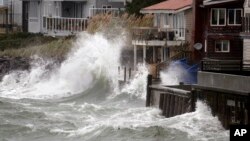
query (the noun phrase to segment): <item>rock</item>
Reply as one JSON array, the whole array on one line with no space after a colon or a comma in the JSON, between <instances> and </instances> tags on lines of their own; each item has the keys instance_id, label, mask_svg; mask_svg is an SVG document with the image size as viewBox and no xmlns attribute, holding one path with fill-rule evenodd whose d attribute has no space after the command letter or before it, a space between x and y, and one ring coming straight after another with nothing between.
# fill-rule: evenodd
<instances>
[{"instance_id":1,"label":"rock","mask_svg":"<svg viewBox=\"0 0 250 141\"><path fill-rule=\"evenodd\" d=\"M18 57L0 57L0 80L1 80L3 76L7 74L11 71L18 70L28 70L30 68L29 61L30 63L30 59L26 58Z\"/></svg>"}]
</instances>

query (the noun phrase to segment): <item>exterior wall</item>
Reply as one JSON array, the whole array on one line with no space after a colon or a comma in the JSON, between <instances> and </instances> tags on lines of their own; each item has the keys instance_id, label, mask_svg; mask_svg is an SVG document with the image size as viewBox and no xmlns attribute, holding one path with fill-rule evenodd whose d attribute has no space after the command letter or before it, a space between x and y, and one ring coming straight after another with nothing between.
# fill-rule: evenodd
<instances>
[{"instance_id":1,"label":"exterior wall","mask_svg":"<svg viewBox=\"0 0 250 141\"><path fill-rule=\"evenodd\" d=\"M210 87L223 89L227 90L238 91L245 91L249 92L250 91L250 87L246 84L250 84L250 77L246 76L233 75L216 73L206 72L198 72L198 85L206 87ZM231 83L228 83L229 82Z\"/></svg>"},{"instance_id":2,"label":"exterior wall","mask_svg":"<svg viewBox=\"0 0 250 141\"><path fill-rule=\"evenodd\" d=\"M8 5L8 1L10 0L0 0L0 6L7 6Z\"/></svg>"},{"instance_id":3,"label":"exterior wall","mask_svg":"<svg viewBox=\"0 0 250 141\"><path fill-rule=\"evenodd\" d=\"M242 59L243 43L242 39L238 38L240 37L228 36L224 36L212 35L207 37L207 47L208 45L207 52L205 54L206 57L218 59ZM218 40L229 40L230 42L230 52L224 52L226 53L220 52L215 52L215 41Z\"/></svg>"},{"instance_id":4,"label":"exterior wall","mask_svg":"<svg viewBox=\"0 0 250 141\"><path fill-rule=\"evenodd\" d=\"M104 4L105 5L109 5L113 7L111 8L124 8L124 2L110 2L110 0L96 0L96 8L102 8Z\"/></svg>"},{"instance_id":5,"label":"exterior wall","mask_svg":"<svg viewBox=\"0 0 250 141\"><path fill-rule=\"evenodd\" d=\"M242 59L243 41L240 36L240 32L242 31L242 26L240 25L228 25L228 9L242 8L242 15L243 13L243 1L239 1L235 2L229 3L223 4L219 4L214 6L206 7L204 9L204 18L203 16L204 25L201 24L201 28L203 32L199 34L202 37L203 49L204 54L202 55L205 57L220 59ZM213 8L226 8L226 25L224 26L211 26L211 9ZM215 41L218 40L229 40L230 44L230 50L231 51L222 53L220 52L215 52Z\"/></svg>"},{"instance_id":6,"label":"exterior wall","mask_svg":"<svg viewBox=\"0 0 250 141\"><path fill-rule=\"evenodd\" d=\"M1 1L0 2L0 6L4 6L8 8L8 23L12 25L14 26L13 31L21 31L22 21L22 1L16 0L3 0ZM5 24L7 23L6 20L6 15L5 11L0 11L0 25Z\"/></svg>"},{"instance_id":7,"label":"exterior wall","mask_svg":"<svg viewBox=\"0 0 250 141\"><path fill-rule=\"evenodd\" d=\"M88 9L92 8L96 8L96 0L89 0L89 2L88 0L84 6L83 10L84 12L83 13L85 18L89 17L90 13L90 10Z\"/></svg>"},{"instance_id":8,"label":"exterior wall","mask_svg":"<svg viewBox=\"0 0 250 141\"><path fill-rule=\"evenodd\" d=\"M192 39L191 40L192 32L193 20L192 16L193 12L192 14L192 9L189 9L185 11L185 15L186 27L186 36L185 37L187 42L191 43Z\"/></svg>"},{"instance_id":9,"label":"exterior wall","mask_svg":"<svg viewBox=\"0 0 250 141\"><path fill-rule=\"evenodd\" d=\"M12 11L13 15L13 21L14 19L13 24L18 26L22 26L22 1L18 0L13 0L13 7Z\"/></svg>"},{"instance_id":10,"label":"exterior wall","mask_svg":"<svg viewBox=\"0 0 250 141\"><path fill-rule=\"evenodd\" d=\"M244 39L243 44L243 63L246 64L250 64L250 39Z\"/></svg>"}]
</instances>

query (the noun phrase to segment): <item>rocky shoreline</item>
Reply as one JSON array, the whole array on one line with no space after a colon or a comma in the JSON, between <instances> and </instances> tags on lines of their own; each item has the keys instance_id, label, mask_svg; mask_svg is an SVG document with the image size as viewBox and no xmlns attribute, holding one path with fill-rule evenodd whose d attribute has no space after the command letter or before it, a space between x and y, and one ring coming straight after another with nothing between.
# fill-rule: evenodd
<instances>
[{"instance_id":1,"label":"rocky shoreline","mask_svg":"<svg viewBox=\"0 0 250 141\"><path fill-rule=\"evenodd\" d=\"M1 80L3 76L7 74L11 71L18 70L28 70L30 67L30 63L29 65L30 60L29 58L15 57L0 57L0 80Z\"/></svg>"}]
</instances>

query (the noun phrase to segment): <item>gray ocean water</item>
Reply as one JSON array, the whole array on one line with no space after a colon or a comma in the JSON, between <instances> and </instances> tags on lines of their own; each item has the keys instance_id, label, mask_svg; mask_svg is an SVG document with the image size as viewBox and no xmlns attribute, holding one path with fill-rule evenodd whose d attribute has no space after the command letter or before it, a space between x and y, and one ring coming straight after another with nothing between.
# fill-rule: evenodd
<instances>
[{"instance_id":1,"label":"gray ocean water","mask_svg":"<svg viewBox=\"0 0 250 141\"><path fill-rule=\"evenodd\" d=\"M120 90L117 85L117 79L120 74L116 74L122 46L122 39L113 40L111 41L107 39L102 35L81 35L74 45L75 47L64 62L60 66L56 66L54 70L47 70L45 66L54 62L35 57L37 61L32 62L32 69L29 71L18 71L12 72L4 77L0 83L0 141L196 141L229 141L229 132L223 129L217 118L212 116L210 110L206 105L198 100L196 111L194 112L170 118L165 118L161 116L161 111L156 108L145 108L145 93L147 69L142 66L141 71L137 74L132 82Z\"/></svg>"}]
</instances>

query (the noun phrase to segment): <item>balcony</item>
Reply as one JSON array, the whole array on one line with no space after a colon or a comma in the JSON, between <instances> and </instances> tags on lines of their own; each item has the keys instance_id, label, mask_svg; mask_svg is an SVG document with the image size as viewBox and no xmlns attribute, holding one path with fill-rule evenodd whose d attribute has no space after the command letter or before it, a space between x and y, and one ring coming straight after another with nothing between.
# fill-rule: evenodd
<instances>
[{"instance_id":1,"label":"balcony","mask_svg":"<svg viewBox=\"0 0 250 141\"><path fill-rule=\"evenodd\" d=\"M110 14L114 16L115 17L116 17L123 13L125 10L124 8L90 8L89 11L89 17L92 17L96 15L103 14Z\"/></svg>"},{"instance_id":2,"label":"balcony","mask_svg":"<svg viewBox=\"0 0 250 141\"><path fill-rule=\"evenodd\" d=\"M250 75L250 64L246 64L241 60L225 60L209 59L205 59L201 61L201 71L209 72L222 73L230 74L243 75Z\"/></svg>"},{"instance_id":3,"label":"balcony","mask_svg":"<svg viewBox=\"0 0 250 141\"><path fill-rule=\"evenodd\" d=\"M43 17L43 31L45 34L57 36L63 36L76 34L80 32L85 31L87 27L87 23L88 19L84 18L73 18L55 17Z\"/></svg>"},{"instance_id":4,"label":"balcony","mask_svg":"<svg viewBox=\"0 0 250 141\"><path fill-rule=\"evenodd\" d=\"M176 29L170 28L165 28L147 27L134 27L132 33L132 44L134 45L138 45L157 46L176 46L180 45L185 42L185 28L180 28Z\"/></svg>"}]
</instances>

